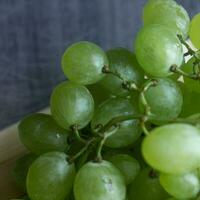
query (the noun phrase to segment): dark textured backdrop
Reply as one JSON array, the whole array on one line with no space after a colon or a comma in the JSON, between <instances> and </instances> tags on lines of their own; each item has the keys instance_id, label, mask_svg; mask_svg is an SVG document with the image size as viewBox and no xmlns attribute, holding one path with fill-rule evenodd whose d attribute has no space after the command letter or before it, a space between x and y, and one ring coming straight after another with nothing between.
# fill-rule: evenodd
<instances>
[{"instance_id":1,"label":"dark textured backdrop","mask_svg":"<svg viewBox=\"0 0 200 200\"><path fill-rule=\"evenodd\" d=\"M95 42L106 49L115 46L121 46L131 48L133 40L141 24L141 16L142 10L145 0L0 0L0 129L9 124L18 120L24 115L30 112L36 111L48 105L50 94L54 85L64 79L60 67L60 58L63 51L70 43L81 40L87 40ZM200 11L200 0L179 0L189 12L191 16Z\"/></svg>"}]
</instances>

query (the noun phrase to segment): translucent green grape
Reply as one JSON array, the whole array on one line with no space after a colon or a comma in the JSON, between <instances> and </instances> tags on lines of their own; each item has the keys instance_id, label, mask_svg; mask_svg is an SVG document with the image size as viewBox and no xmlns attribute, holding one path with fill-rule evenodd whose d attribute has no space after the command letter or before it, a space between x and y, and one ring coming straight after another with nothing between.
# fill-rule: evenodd
<instances>
[{"instance_id":1,"label":"translucent green grape","mask_svg":"<svg viewBox=\"0 0 200 200\"><path fill-rule=\"evenodd\" d=\"M51 112L53 117L60 126L66 129L70 129L72 125L76 124L81 128L85 127L90 121L92 119L94 108L94 102L92 97L90 93L86 87L79 85L75 83L65 81L58 85L54 90L51 96L50 106L51 108Z\"/></svg>"},{"instance_id":2,"label":"translucent green grape","mask_svg":"<svg viewBox=\"0 0 200 200\"><path fill-rule=\"evenodd\" d=\"M177 36L170 31L169 29L162 25L154 24L153 25L149 25L141 29L138 34L136 38L135 45L135 51L137 59L143 69L149 74L155 77L165 77L170 75L170 69L172 65L176 65L176 66L180 67L183 61L183 53L182 46Z\"/></svg>"},{"instance_id":3,"label":"translucent green grape","mask_svg":"<svg viewBox=\"0 0 200 200\"><path fill-rule=\"evenodd\" d=\"M137 102L135 102L135 106L129 99L125 98L117 97L119 98L113 98L109 99L100 105L97 110L96 110L93 118L91 124L93 131L95 131L95 127L99 124L105 125L107 123L112 119L116 117L132 114L139 114ZM128 120L121 122L119 128L116 128L115 133L107 139L105 145L113 148L117 148L127 146L131 144L137 140L141 134L142 132L140 125L139 120Z\"/></svg>"},{"instance_id":4,"label":"translucent green grape","mask_svg":"<svg viewBox=\"0 0 200 200\"><path fill-rule=\"evenodd\" d=\"M17 160L14 167L13 171L13 175L17 185L25 192L26 190L26 179L28 171L28 170L30 166L37 157L36 155L29 153L22 157Z\"/></svg>"},{"instance_id":5,"label":"translucent green grape","mask_svg":"<svg viewBox=\"0 0 200 200\"><path fill-rule=\"evenodd\" d=\"M200 13L198 13L198 14L194 16L191 22L190 26L189 35L192 42L196 48L200 49L200 36L199 38L200 32Z\"/></svg>"},{"instance_id":6,"label":"translucent green grape","mask_svg":"<svg viewBox=\"0 0 200 200\"><path fill-rule=\"evenodd\" d=\"M120 171L111 163L107 161L103 161L99 163L93 162L86 163L79 171L75 179L74 186L74 191L75 199L78 200L124 200L125 198L126 192L126 188L124 178Z\"/></svg>"},{"instance_id":7,"label":"translucent green grape","mask_svg":"<svg viewBox=\"0 0 200 200\"><path fill-rule=\"evenodd\" d=\"M125 154L117 154L119 155L115 155L108 159L109 161L117 167L124 176L125 178L126 185L129 185L135 178L138 174L140 170L140 166L138 161L136 159L129 155Z\"/></svg>"},{"instance_id":8,"label":"translucent green grape","mask_svg":"<svg viewBox=\"0 0 200 200\"><path fill-rule=\"evenodd\" d=\"M71 191L73 184L73 183L75 176L75 169L74 164L69 164L67 160L67 156L63 153L59 152L50 152L42 155L33 162L29 169L26 183L27 189L28 194L31 199L32 200L63 200L68 196Z\"/></svg>"},{"instance_id":9,"label":"translucent green grape","mask_svg":"<svg viewBox=\"0 0 200 200\"><path fill-rule=\"evenodd\" d=\"M165 173L179 174L194 170L200 166L200 131L195 127L191 125L185 124L180 124L171 124L162 126L154 129L144 140L142 146L142 152L145 159L149 165L158 170Z\"/></svg>"},{"instance_id":10,"label":"translucent green grape","mask_svg":"<svg viewBox=\"0 0 200 200\"><path fill-rule=\"evenodd\" d=\"M159 122L169 121L175 119L180 113L182 108L183 100L182 94L180 89L176 82L168 78L164 78L162 79L156 79L157 81L157 85L155 86L149 87L145 92L145 97L148 105L149 105L151 113L150 119L153 120L154 123L159 124ZM142 109L144 109L141 102L142 101L140 98L140 104ZM149 80L148 82L145 84L149 84Z\"/></svg>"},{"instance_id":11,"label":"translucent green grape","mask_svg":"<svg viewBox=\"0 0 200 200\"><path fill-rule=\"evenodd\" d=\"M36 154L40 154L45 153L51 151L65 151L68 145L67 142L67 138L69 134L69 132L62 128L58 126L51 116L46 114L39 113L35 113L28 116L23 119L20 123L18 127L20 139L23 144L32 152Z\"/></svg>"},{"instance_id":12,"label":"translucent green grape","mask_svg":"<svg viewBox=\"0 0 200 200\"><path fill-rule=\"evenodd\" d=\"M114 72L116 72L126 81L130 81L135 82L139 87L144 81L144 73L137 61L135 55L130 51L124 48L114 48L107 51L107 55L109 60L109 69ZM112 94L114 95L123 96L128 94L128 91L122 88L122 83L124 82L117 77L111 74L107 74L100 82L100 84Z\"/></svg>"},{"instance_id":13,"label":"translucent green grape","mask_svg":"<svg viewBox=\"0 0 200 200\"><path fill-rule=\"evenodd\" d=\"M92 84L100 80L105 76L102 72L102 68L105 66L104 65L108 66L108 60L103 50L98 46L97 45L90 42L85 41L81 41L70 46L65 52L62 58L62 68L64 72L64 73L69 80L83 85Z\"/></svg>"},{"instance_id":14,"label":"translucent green grape","mask_svg":"<svg viewBox=\"0 0 200 200\"><path fill-rule=\"evenodd\" d=\"M196 170L193 172L189 172L184 174L178 175L167 174L161 173L160 176L160 182L164 189L171 195L177 198L178 199L183 199L192 198L196 197L200 189L200 185L199 178Z\"/></svg>"},{"instance_id":15,"label":"translucent green grape","mask_svg":"<svg viewBox=\"0 0 200 200\"><path fill-rule=\"evenodd\" d=\"M176 1L172 0L148 0L146 4L143 11L143 16L144 26L146 26L150 24L161 24L168 28L176 34L181 34L185 39L187 38L190 24L190 20L189 16L187 12L182 6L177 4Z\"/></svg>"},{"instance_id":16,"label":"translucent green grape","mask_svg":"<svg viewBox=\"0 0 200 200\"><path fill-rule=\"evenodd\" d=\"M142 170L130 186L130 187L128 191L128 199L131 200L161 200L165 199L169 196L164 190L161 186L158 178L150 168L144 168L146 169Z\"/></svg>"},{"instance_id":17,"label":"translucent green grape","mask_svg":"<svg viewBox=\"0 0 200 200\"><path fill-rule=\"evenodd\" d=\"M184 76L184 82L187 88L193 92L195 92L200 93L200 80L195 80L188 78ZM195 58L191 58L183 67L183 70L189 74L193 74L194 73L193 68L193 63L195 62ZM197 68L198 69L197 73L200 73L199 69Z\"/></svg>"}]
</instances>

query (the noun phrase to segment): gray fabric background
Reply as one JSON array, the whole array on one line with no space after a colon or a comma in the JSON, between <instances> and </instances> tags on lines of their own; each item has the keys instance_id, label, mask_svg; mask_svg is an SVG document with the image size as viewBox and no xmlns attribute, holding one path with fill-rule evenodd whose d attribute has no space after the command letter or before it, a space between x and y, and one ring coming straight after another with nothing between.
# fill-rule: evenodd
<instances>
[{"instance_id":1,"label":"gray fabric background","mask_svg":"<svg viewBox=\"0 0 200 200\"><path fill-rule=\"evenodd\" d=\"M142 8L146 0L0 0L0 129L18 120L23 116L28 113L36 111L48 105L49 97L53 87L64 78L60 68L60 58L64 49L71 43L81 40L88 40L96 43L107 49L111 47L121 46L131 48L135 36L141 25L141 18ZM179 0L189 12L191 16L200 11L200 0Z\"/></svg>"}]
</instances>

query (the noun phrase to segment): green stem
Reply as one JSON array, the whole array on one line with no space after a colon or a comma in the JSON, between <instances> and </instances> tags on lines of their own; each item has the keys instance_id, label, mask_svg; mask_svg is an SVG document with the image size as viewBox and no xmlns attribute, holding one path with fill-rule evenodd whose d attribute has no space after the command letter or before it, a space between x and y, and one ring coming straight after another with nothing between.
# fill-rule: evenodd
<instances>
[{"instance_id":1,"label":"green stem","mask_svg":"<svg viewBox=\"0 0 200 200\"><path fill-rule=\"evenodd\" d=\"M101 152L102 154L102 149L108 137L109 137L115 133L117 131L114 129L111 131L106 133L105 131L104 135L101 140L97 149L97 155L96 160L97 162L101 162L102 160L102 156Z\"/></svg>"},{"instance_id":2,"label":"green stem","mask_svg":"<svg viewBox=\"0 0 200 200\"><path fill-rule=\"evenodd\" d=\"M69 162L72 163L84 153L88 148L91 144L91 143L95 141L95 138L92 138L92 139L88 141L84 147L75 155L69 159Z\"/></svg>"},{"instance_id":3,"label":"green stem","mask_svg":"<svg viewBox=\"0 0 200 200\"><path fill-rule=\"evenodd\" d=\"M200 80L200 74L189 74L185 72L179 68L175 65L173 65L172 67L171 65L170 71L171 71L178 74L186 77L194 80Z\"/></svg>"},{"instance_id":4,"label":"green stem","mask_svg":"<svg viewBox=\"0 0 200 200\"><path fill-rule=\"evenodd\" d=\"M135 82L131 81L126 81L121 75L121 74L116 71L111 71L108 66L104 66L102 69L102 72L106 74L111 74L116 77L120 79L122 82L122 88L130 91L131 90L139 90L139 89Z\"/></svg>"},{"instance_id":5,"label":"green stem","mask_svg":"<svg viewBox=\"0 0 200 200\"><path fill-rule=\"evenodd\" d=\"M100 129L99 130L98 132L100 133L104 133L108 131L111 127L115 126L116 124L121 122L123 121L136 119L140 119L141 117L141 115L129 114L131 115L119 116L112 119L107 123Z\"/></svg>"},{"instance_id":6,"label":"green stem","mask_svg":"<svg viewBox=\"0 0 200 200\"><path fill-rule=\"evenodd\" d=\"M141 118L141 126L143 131L145 135L149 135L149 132L146 127L146 124L145 124L148 120L150 113L151 115L151 110L150 106L149 106L145 96L145 92L151 87L153 87L157 85L158 84L157 80L152 79L149 83L142 88L140 92L140 96L141 102L144 108L144 114Z\"/></svg>"},{"instance_id":7,"label":"green stem","mask_svg":"<svg viewBox=\"0 0 200 200\"><path fill-rule=\"evenodd\" d=\"M182 35L179 34L177 35L181 43L186 47L188 51L185 55L186 56L190 55L194 56L196 52L192 49L188 43L183 39Z\"/></svg>"},{"instance_id":8,"label":"green stem","mask_svg":"<svg viewBox=\"0 0 200 200\"><path fill-rule=\"evenodd\" d=\"M79 132L78 129L78 125L76 124L72 126L73 133L74 133L78 141L79 141L85 144L87 143L87 141L81 137Z\"/></svg>"},{"instance_id":9,"label":"green stem","mask_svg":"<svg viewBox=\"0 0 200 200\"><path fill-rule=\"evenodd\" d=\"M147 123L148 118L144 116L141 120L140 124L143 131L146 136L150 135L149 134L149 132L146 126L146 121ZM145 118L146 118L146 119L145 120Z\"/></svg>"}]
</instances>

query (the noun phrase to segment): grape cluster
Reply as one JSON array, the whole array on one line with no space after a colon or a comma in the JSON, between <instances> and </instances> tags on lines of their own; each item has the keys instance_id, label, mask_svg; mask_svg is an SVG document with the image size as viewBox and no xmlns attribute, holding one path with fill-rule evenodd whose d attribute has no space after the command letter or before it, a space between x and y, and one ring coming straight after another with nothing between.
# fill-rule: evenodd
<instances>
[{"instance_id":1,"label":"grape cluster","mask_svg":"<svg viewBox=\"0 0 200 200\"><path fill-rule=\"evenodd\" d=\"M50 101L51 115L39 113L32 114L22 119L19 125L19 135L22 143L26 146L30 153L21 158L17 162L13 173L17 183L28 196L23 199L40 200L146 200L199 199L200 189L200 89L200 51L192 49L186 40L189 36L195 47L200 49L200 14L196 15L191 22L187 13L184 8L173 0L149 0L144 7L143 17L144 25L139 32L134 43L135 53L123 48L114 48L104 52L100 47L93 43L84 41L76 43L67 48L62 57L62 70L69 80L61 83L53 90ZM188 50L183 52L183 45ZM189 55L190 61L186 61Z\"/></svg>"}]
</instances>

